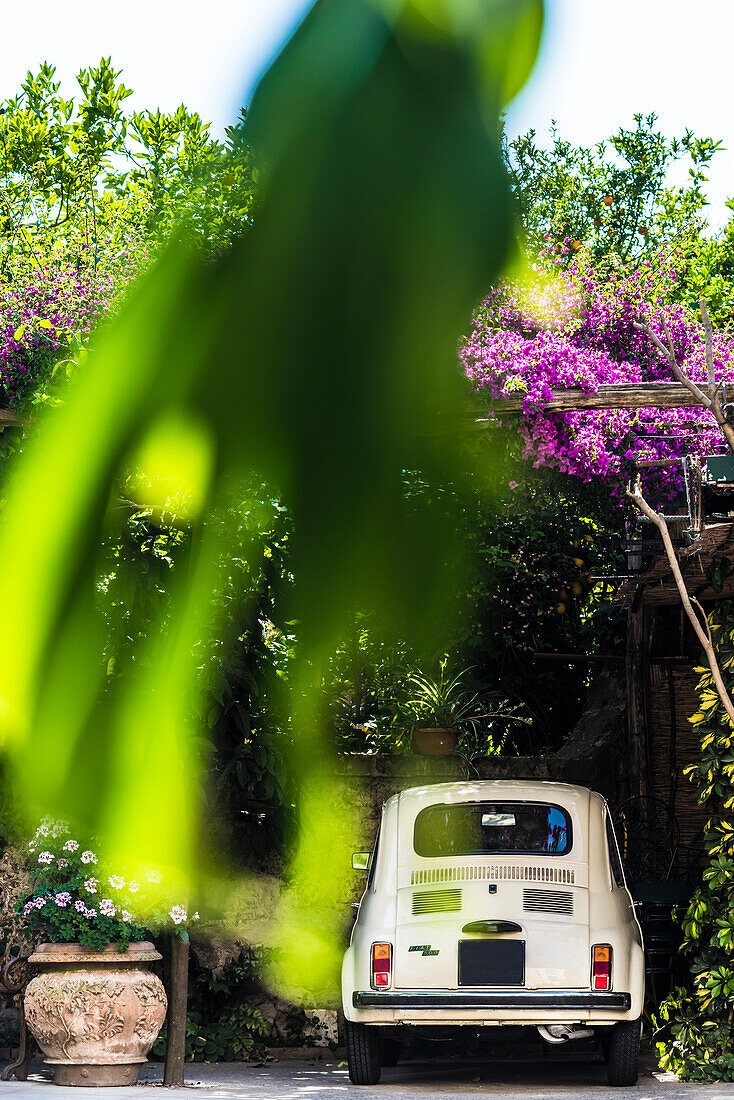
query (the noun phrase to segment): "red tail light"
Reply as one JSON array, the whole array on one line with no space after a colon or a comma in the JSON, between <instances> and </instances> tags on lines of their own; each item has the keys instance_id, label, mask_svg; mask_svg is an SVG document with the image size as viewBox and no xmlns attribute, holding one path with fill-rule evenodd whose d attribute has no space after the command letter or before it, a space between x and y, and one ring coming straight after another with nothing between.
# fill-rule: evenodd
<instances>
[{"instance_id":1,"label":"red tail light","mask_svg":"<svg viewBox=\"0 0 734 1100\"><path fill-rule=\"evenodd\" d=\"M594 990L607 991L612 988L612 947L608 945L595 945L592 952L592 985Z\"/></svg>"},{"instance_id":2,"label":"red tail light","mask_svg":"<svg viewBox=\"0 0 734 1100\"><path fill-rule=\"evenodd\" d=\"M371 985L373 989L384 989L389 988L391 981L391 960L392 948L390 943L373 943L371 951Z\"/></svg>"}]
</instances>

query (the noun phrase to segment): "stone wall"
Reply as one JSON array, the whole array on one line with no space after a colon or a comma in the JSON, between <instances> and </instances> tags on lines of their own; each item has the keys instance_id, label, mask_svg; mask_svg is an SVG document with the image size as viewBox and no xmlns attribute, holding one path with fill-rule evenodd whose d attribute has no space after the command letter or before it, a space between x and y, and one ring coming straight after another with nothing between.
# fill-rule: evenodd
<instances>
[{"instance_id":1,"label":"stone wall","mask_svg":"<svg viewBox=\"0 0 734 1100\"><path fill-rule=\"evenodd\" d=\"M460 757L382 756L351 754L339 756L335 764L336 771L344 786L344 796L359 810L360 834L354 838L355 850L368 850L373 843L379 821L381 806L388 797L402 790L421 785L461 780L465 778L552 781L583 785L599 791L613 802L618 801L624 789L620 774L619 761L623 740L619 737L619 743L612 747L605 738L594 745L586 743L580 746L570 739L559 755L543 757L521 757L501 756L484 758L470 771Z\"/></svg>"}]
</instances>

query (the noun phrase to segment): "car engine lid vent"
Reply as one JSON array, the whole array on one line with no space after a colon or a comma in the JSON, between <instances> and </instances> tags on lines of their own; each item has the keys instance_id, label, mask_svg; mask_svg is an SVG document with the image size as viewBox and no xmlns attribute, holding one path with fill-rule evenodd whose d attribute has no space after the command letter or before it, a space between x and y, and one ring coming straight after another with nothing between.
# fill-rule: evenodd
<instances>
[{"instance_id":1,"label":"car engine lid vent","mask_svg":"<svg viewBox=\"0 0 734 1100\"><path fill-rule=\"evenodd\" d=\"M462 889L446 889L433 891L417 892L412 895L412 915L418 915L443 912L456 912L462 909Z\"/></svg>"},{"instance_id":2,"label":"car engine lid vent","mask_svg":"<svg viewBox=\"0 0 734 1100\"><path fill-rule=\"evenodd\" d=\"M546 882L575 885L575 872L572 867L543 865L480 864L423 868L411 871L410 885L424 885L458 881L519 881Z\"/></svg>"},{"instance_id":3,"label":"car engine lid vent","mask_svg":"<svg viewBox=\"0 0 734 1100\"><path fill-rule=\"evenodd\" d=\"M523 910L531 912L549 912L569 915L573 914L573 896L572 892L525 888L523 892Z\"/></svg>"}]
</instances>

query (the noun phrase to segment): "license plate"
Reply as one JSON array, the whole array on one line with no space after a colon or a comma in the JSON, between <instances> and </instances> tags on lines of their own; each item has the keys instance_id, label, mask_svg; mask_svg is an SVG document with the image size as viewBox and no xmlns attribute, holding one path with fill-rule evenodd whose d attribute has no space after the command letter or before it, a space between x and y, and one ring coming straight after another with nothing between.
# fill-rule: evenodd
<instances>
[{"instance_id":1,"label":"license plate","mask_svg":"<svg viewBox=\"0 0 734 1100\"><path fill-rule=\"evenodd\" d=\"M463 986L524 986L525 952L525 940L460 940L459 944L458 961L458 985Z\"/></svg>"}]
</instances>

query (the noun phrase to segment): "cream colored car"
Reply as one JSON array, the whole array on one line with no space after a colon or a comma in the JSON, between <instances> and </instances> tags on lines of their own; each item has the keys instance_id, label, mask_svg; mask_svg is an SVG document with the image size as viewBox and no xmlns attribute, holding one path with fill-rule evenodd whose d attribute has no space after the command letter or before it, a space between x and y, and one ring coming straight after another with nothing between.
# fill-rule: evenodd
<instances>
[{"instance_id":1,"label":"cream colored car","mask_svg":"<svg viewBox=\"0 0 734 1100\"><path fill-rule=\"evenodd\" d=\"M644 957L641 932L625 883L608 808L602 796L584 787L533 781L468 781L418 787L401 792L386 801L372 857L355 855L355 866L369 864L369 875L342 968L343 1006L346 1020L349 1075L354 1084L376 1084L383 1064L393 1064L408 1031L450 1035L453 1029L532 1025L548 1043L564 1043L599 1031L611 1085L628 1085L636 1082L644 988Z\"/></svg>"}]
</instances>

